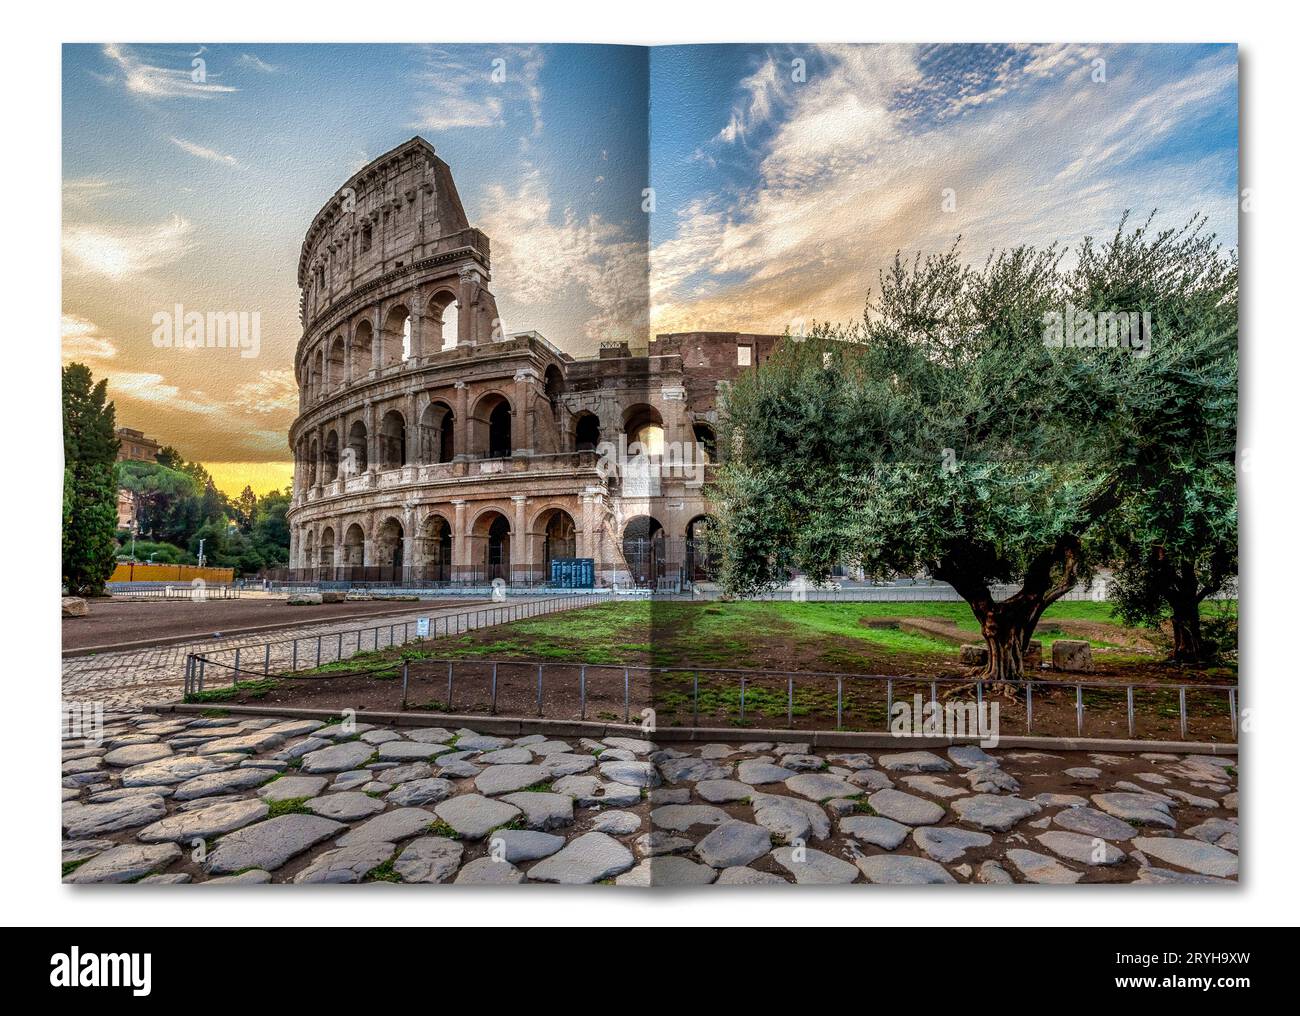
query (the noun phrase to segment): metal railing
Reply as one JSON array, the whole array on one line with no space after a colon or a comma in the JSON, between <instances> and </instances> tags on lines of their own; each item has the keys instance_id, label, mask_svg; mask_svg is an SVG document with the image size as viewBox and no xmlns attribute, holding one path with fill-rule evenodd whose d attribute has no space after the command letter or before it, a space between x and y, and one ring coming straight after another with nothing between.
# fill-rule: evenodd
<instances>
[{"instance_id":1,"label":"metal railing","mask_svg":"<svg viewBox=\"0 0 1300 1016\"><path fill-rule=\"evenodd\" d=\"M270 641L258 644L187 655L184 673L184 694L188 696L206 690L208 669L231 673L231 686L238 686L240 673L258 679L343 661L362 652L372 652L416 641L451 637L474 630L593 605L606 600L602 594L583 592L532 600L496 603L470 608L450 614L430 615L427 634L420 634L418 618L335 632ZM255 661L253 670L243 666L250 660Z\"/></svg>"},{"instance_id":2,"label":"metal railing","mask_svg":"<svg viewBox=\"0 0 1300 1016\"><path fill-rule=\"evenodd\" d=\"M747 697L764 684L783 684L786 726L793 730L798 682L835 682L834 730L871 728L845 727L846 693L869 686L884 692L884 724L875 730L889 733L898 686L928 688L924 701L938 712L950 706L971 706L982 711L991 685L1015 691L1025 710L1025 735L1034 734L1035 689L1073 693L1077 737L1085 736L1086 691L1123 692L1128 738L1137 738L1138 693L1177 693L1180 739L1188 740L1189 723L1188 690L1220 694L1226 699L1233 739L1239 731L1239 690L1237 685L1122 683L1022 679L1015 681L956 677L933 678L828 672L791 672L736 668L658 667L609 664L560 663L449 658L423 658L419 665L432 668L446 667L446 712L454 712L454 697L458 679L487 681L489 715L497 715L503 668L527 668L535 674L535 715L546 716L546 687L555 688L557 670L565 672L557 679L578 693L578 719L587 719L589 695L594 680L620 688L623 722L631 722L633 710L632 691L634 675L648 681L653 692L646 706L653 706L655 679L675 675L690 679L690 726L700 727L701 680L721 677L739 681L738 711L725 716L744 728L747 718ZM210 658L194 655L187 667L186 687L203 690L205 667L215 665ZM940 688L973 688L974 700L940 700ZM259 677L269 675L269 661L261 672L240 670L238 649L233 666L215 664L232 671L232 685L242 671ZM411 675L409 660L402 662L402 706L406 706ZM375 635L369 648L357 634L358 651L395 644L391 629L387 645ZM467 678L463 672L470 667L480 672ZM323 644L318 637L315 650L319 656ZM561 597L559 601L587 599L582 597ZM550 600L522 606L541 607ZM560 605L544 612L573 607ZM464 630L453 624L451 634ZM345 646L340 637L337 653Z\"/></svg>"},{"instance_id":3,"label":"metal railing","mask_svg":"<svg viewBox=\"0 0 1300 1016\"><path fill-rule=\"evenodd\" d=\"M195 586L188 582L179 585L151 586L137 589L117 587L109 590L111 598L122 599L156 601L167 600L189 600L197 602L222 599L235 599L240 597L241 588L231 585L205 585Z\"/></svg>"}]
</instances>

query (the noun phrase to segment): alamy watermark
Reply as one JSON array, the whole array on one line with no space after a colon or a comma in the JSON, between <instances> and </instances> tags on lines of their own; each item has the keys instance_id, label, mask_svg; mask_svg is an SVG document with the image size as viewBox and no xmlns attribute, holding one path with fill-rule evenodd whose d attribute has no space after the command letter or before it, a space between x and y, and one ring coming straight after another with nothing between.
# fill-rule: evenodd
<instances>
[{"instance_id":1,"label":"alamy watermark","mask_svg":"<svg viewBox=\"0 0 1300 1016\"><path fill-rule=\"evenodd\" d=\"M1150 311L1093 312L1082 310L1068 303L1064 311L1048 311L1043 314L1043 345L1049 348L1091 349L1114 348L1127 348L1135 357L1144 358L1150 355L1153 335Z\"/></svg>"},{"instance_id":2,"label":"alamy watermark","mask_svg":"<svg viewBox=\"0 0 1300 1016\"><path fill-rule=\"evenodd\" d=\"M896 737L980 737L980 747L995 748L999 742L1000 708L996 701L952 701L941 703L932 699L926 702L918 692L910 702L904 699L893 702L890 711L890 734Z\"/></svg>"},{"instance_id":3,"label":"alamy watermark","mask_svg":"<svg viewBox=\"0 0 1300 1016\"><path fill-rule=\"evenodd\" d=\"M237 349L241 358L255 358L260 355L260 311L187 311L178 303L171 309L155 313L151 320L153 327L151 341L155 348L185 350L210 349Z\"/></svg>"}]
</instances>

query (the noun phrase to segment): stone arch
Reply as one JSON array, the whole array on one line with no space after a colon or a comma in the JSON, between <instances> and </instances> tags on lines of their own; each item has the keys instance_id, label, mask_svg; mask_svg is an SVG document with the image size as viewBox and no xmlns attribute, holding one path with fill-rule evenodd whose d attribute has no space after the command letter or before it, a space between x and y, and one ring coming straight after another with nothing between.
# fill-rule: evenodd
<instances>
[{"instance_id":1,"label":"stone arch","mask_svg":"<svg viewBox=\"0 0 1300 1016\"><path fill-rule=\"evenodd\" d=\"M378 524L375 534L375 562L382 568L390 568L399 573L403 567L405 535L401 521L394 516L388 516Z\"/></svg>"},{"instance_id":2,"label":"stone arch","mask_svg":"<svg viewBox=\"0 0 1300 1016\"><path fill-rule=\"evenodd\" d=\"M345 477L355 475L364 472L368 469L368 435L365 423L361 420L357 420L352 423L349 431L345 457L343 463L343 473Z\"/></svg>"},{"instance_id":3,"label":"stone arch","mask_svg":"<svg viewBox=\"0 0 1300 1016\"><path fill-rule=\"evenodd\" d=\"M579 451L594 449L600 444L601 439L600 422L599 418L595 413L588 411L583 411L576 417L574 432L574 448Z\"/></svg>"},{"instance_id":4,"label":"stone arch","mask_svg":"<svg viewBox=\"0 0 1300 1016\"><path fill-rule=\"evenodd\" d=\"M435 511L428 516L420 527L417 545L417 564L421 581L446 582L451 580L454 537L452 524L444 515Z\"/></svg>"},{"instance_id":5,"label":"stone arch","mask_svg":"<svg viewBox=\"0 0 1300 1016\"><path fill-rule=\"evenodd\" d=\"M320 452L316 437L312 437L308 449L307 476L307 487L313 487L317 484L318 471L317 473Z\"/></svg>"},{"instance_id":6,"label":"stone arch","mask_svg":"<svg viewBox=\"0 0 1300 1016\"><path fill-rule=\"evenodd\" d=\"M498 577L510 582L511 575L513 535L508 515L496 508L486 508L477 515L469 531L470 559L473 569L480 574L483 581L489 582Z\"/></svg>"},{"instance_id":7,"label":"stone arch","mask_svg":"<svg viewBox=\"0 0 1300 1016\"><path fill-rule=\"evenodd\" d=\"M698 421L693 424L693 432L699 461L708 462L717 462L717 441L716 432L710 423Z\"/></svg>"},{"instance_id":8,"label":"stone arch","mask_svg":"<svg viewBox=\"0 0 1300 1016\"><path fill-rule=\"evenodd\" d=\"M629 454L637 454L638 450L631 447L635 444L640 446L639 450L641 454L658 455L663 453L664 428L662 415L655 407L647 403L638 403L625 409L623 421L629 447Z\"/></svg>"},{"instance_id":9,"label":"stone arch","mask_svg":"<svg viewBox=\"0 0 1300 1016\"><path fill-rule=\"evenodd\" d=\"M410 336L411 320L409 308L403 303L398 303L390 308L384 318L378 353L382 359L376 366L384 368L399 364L410 356Z\"/></svg>"},{"instance_id":10,"label":"stone arch","mask_svg":"<svg viewBox=\"0 0 1300 1016\"><path fill-rule=\"evenodd\" d=\"M322 469L325 482L333 482L338 478L339 470L339 458L340 454L339 439L337 431L331 428L326 435L323 448Z\"/></svg>"},{"instance_id":11,"label":"stone arch","mask_svg":"<svg viewBox=\"0 0 1300 1016\"><path fill-rule=\"evenodd\" d=\"M432 400L425 408L421 415L419 424L418 461L424 464L448 462L454 458L454 431L455 423L454 412L448 404L440 400Z\"/></svg>"},{"instance_id":12,"label":"stone arch","mask_svg":"<svg viewBox=\"0 0 1300 1016\"><path fill-rule=\"evenodd\" d=\"M321 533L319 549L319 567L333 569L335 563L335 532L332 526L326 526Z\"/></svg>"},{"instance_id":13,"label":"stone arch","mask_svg":"<svg viewBox=\"0 0 1300 1016\"><path fill-rule=\"evenodd\" d=\"M549 579L552 560L577 557L577 529L575 519L565 507L552 505L543 509L534 516L530 530L533 535L534 565L540 567L540 573L544 581Z\"/></svg>"},{"instance_id":14,"label":"stone arch","mask_svg":"<svg viewBox=\"0 0 1300 1016\"><path fill-rule=\"evenodd\" d=\"M513 408L509 400L502 393L493 391L486 393L478 399L471 417L471 452L479 458L503 458L512 455L512 426Z\"/></svg>"},{"instance_id":15,"label":"stone arch","mask_svg":"<svg viewBox=\"0 0 1300 1016\"><path fill-rule=\"evenodd\" d=\"M351 369L350 381L356 379L374 366L373 358L374 354L374 329L372 323L368 320L364 319L357 324L352 340Z\"/></svg>"},{"instance_id":16,"label":"stone arch","mask_svg":"<svg viewBox=\"0 0 1300 1016\"><path fill-rule=\"evenodd\" d=\"M359 568L365 566L365 534L361 525L354 522L347 527L344 538L343 547L343 557L342 566L349 568Z\"/></svg>"},{"instance_id":17,"label":"stone arch","mask_svg":"<svg viewBox=\"0 0 1300 1016\"><path fill-rule=\"evenodd\" d=\"M378 452L380 469L392 469L404 466L407 460L407 445L405 419L396 409L387 411L383 416L380 427Z\"/></svg>"},{"instance_id":18,"label":"stone arch","mask_svg":"<svg viewBox=\"0 0 1300 1016\"><path fill-rule=\"evenodd\" d=\"M345 342L342 335L336 335L330 344L328 356L326 363L327 377L327 382L326 386L328 390L335 390L342 387L346 383L345 372Z\"/></svg>"},{"instance_id":19,"label":"stone arch","mask_svg":"<svg viewBox=\"0 0 1300 1016\"><path fill-rule=\"evenodd\" d=\"M662 574L666 561L663 525L650 515L640 515L629 520L624 529L622 540L622 548L632 581L638 585L654 586Z\"/></svg>"},{"instance_id":20,"label":"stone arch","mask_svg":"<svg viewBox=\"0 0 1300 1016\"><path fill-rule=\"evenodd\" d=\"M436 286L426 297L424 303L425 311L422 321L422 343L426 354L452 348L458 344L459 309L458 294L453 290L444 286Z\"/></svg>"},{"instance_id":21,"label":"stone arch","mask_svg":"<svg viewBox=\"0 0 1300 1016\"><path fill-rule=\"evenodd\" d=\"M714 517L707 514L700 514L693 517L687 524L684 532L685 568L686 577L693 582L711 579L715 576L717 547L716 538L718 523Z\"/></svg>"}]
</instances>

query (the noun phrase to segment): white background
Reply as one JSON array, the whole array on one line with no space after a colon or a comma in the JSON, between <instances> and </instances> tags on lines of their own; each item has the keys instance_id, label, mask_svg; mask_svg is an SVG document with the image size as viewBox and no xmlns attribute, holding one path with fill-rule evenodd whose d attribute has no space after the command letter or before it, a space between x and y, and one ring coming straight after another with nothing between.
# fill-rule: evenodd
<instances>
[{"instance_id":1,"label":"white background","mask_svg":"<svg viewBox=\"0 0 1300 1016\"><path fill-rule=\"evenodd\" d=\"M1222 925L1295 923L1300 744L1292 715L1299 678L1296 566L1297 322L1296 83L1295 23L1280 2L1044 4L1040 2L883 4L751 2L726 7L695 2L615 3L352 3L92 4L60 0L10 9L3 62L7 146L3 224L5 356L3 383L3 545L0 764L0 891L6 923L54 925L489 924L785 925L866 924ZM755 41L1237 41L1241 47L1241 185L1252 192L1253 210L1241 216L1242 313L1243 702L1256 724L1242 739L1243 861L1240 889L1028 887L902 891L882 887L680 892L549 888L501 891L365 888L209 891L137 887L75 891L59 883L59 556L61 473L60 398L60 44L85 41L416 41L673 43Z\"/></svg>"}]
</instances>

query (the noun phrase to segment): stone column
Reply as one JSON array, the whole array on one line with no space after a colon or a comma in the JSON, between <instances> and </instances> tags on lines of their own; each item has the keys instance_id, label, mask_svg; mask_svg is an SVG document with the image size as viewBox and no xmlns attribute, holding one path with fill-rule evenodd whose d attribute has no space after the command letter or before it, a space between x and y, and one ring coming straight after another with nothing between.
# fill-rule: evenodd
<instances>
[{"instance_id":1,"label":"stone column","mask_svg":"<svg viewBox=\"0 0 1300 1016\"><path fill-rule=\"evenodd\" d=\"M470 427L468 403L468 388L465 381L455 381L454 386L456 391L454 412L453 449L455 459L465 459L469 454L469 435Z\"/></svg>"},{"instance_id":2,"label":"stone column","mask_svg":"<svg viewBox=\"0 0 1300 1016\"><path fill-rule=\"evenodd\" d=\"M301 567L300 555L301 551L301 540L299 534L299 528L296 526L291 526L290 531L289 566L292 569Z\"/></svg>"},{"instance_id":3,"label":"stone column","mask_svg":"<svg viewBox=\"0 0 1300 1016\"><path fill-rule=\"evenodd\" d=\"M578 522L578 529L576 543L576 556L582 558L596 558L594 543L596 499L597 495L590 487L581 494L581 516Z\"/></svg>"},{"instance_id":4,"label":"stone column","mask_svg":"<svg viewBox=\"0 0 1300 1016\"><path fill-rule=\"evenodd\" d=\"M414 565L415 529L415 510L414 505L408 504L403 507L403 552L402 559L403 567L409 575Z\"/></svg>"},{"instance_id":5,"label":"stone column","mask_svg":"<svg viewBox=\"0 0 1300 1016\"><path fill-rule=\"evenodd\" d=\"M466 501L462 499L453 499L451 503L454 510L454 517L452 543L452 567L451 572L454 580L460 580L469 576L471 566L468 557L469 539L466 530Z\"/></svg>"},{"instance_id":6,"label":"stone column","mask_svg":"<svg viewBox=\"0 0 1300 1016\"><path fill-rule=\"evenodd\" d=\"M372 400L366 400L364 409L367 438L367 472L375 474L378 470L379 435L376 430L374 404Z\"/></svg>"},{"instance_id":7,"label":"stone column","mask_svg":"<svg viewBox=\"0 0 1300 1016\"><path fill-rule=\"evenodd\" d=\"M354 380L352 353L353 344L349 325L349 332L345 334L344 367L344 375L346 383L350 385Z\"/></svg>"},{"instance_id":8,"label":"stone column","mask_svg":"<svg viewBox=\"0 0 1300 1016\"><path fill-rule=\"evenodd\" d=\"M418 406L418 394L414 392L409 392L406 398L406 460L405 464L409 465L421 462L421 434L417 412Z\"/></svg>"},{"instance_id":9,"label":"stone column","mask_svg":"<svg viewBox=\"0 0 1300 1016\"><path fill-rule=\"evenodd\" d=\"M514 519L512 524L511 557L511 572L512 580L524 582L531 576L533 556L532 539L526 528L526 495L513 495L511 499L514 506Z\"/></svg>"},{"instance_id":10,"label":"stone column","mask_svg":"<svg viewBox=\"0 0 1300 1016\"><path fill-rule=\"evenodd\" d=\"M410 301L411 324L410 353L409 363L413 366L417 366L422 363L424 354L423 345L423 307L417 296Z\"/></svg>"},{"instance_id":11,"label":"stone column","mask_svg":"<svg viewBox=\"0 0 1300 1016\"><path fill-rule=\"evenodd\" d=\"M538 375L532 368L523 368L516 372L514 379L515 408L512 417L512 454L533 454L532 422L532 386Z\"/></svg>"}]
</instances>

